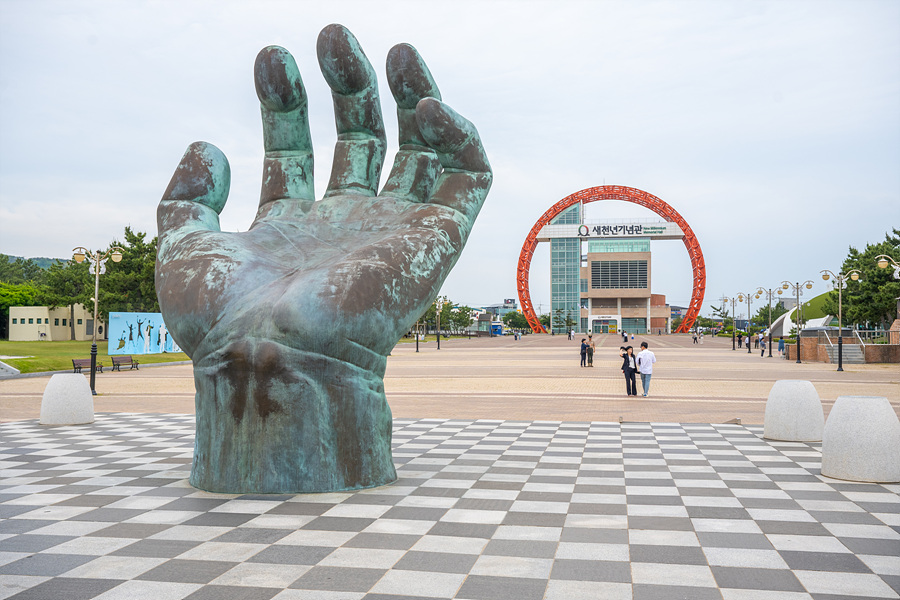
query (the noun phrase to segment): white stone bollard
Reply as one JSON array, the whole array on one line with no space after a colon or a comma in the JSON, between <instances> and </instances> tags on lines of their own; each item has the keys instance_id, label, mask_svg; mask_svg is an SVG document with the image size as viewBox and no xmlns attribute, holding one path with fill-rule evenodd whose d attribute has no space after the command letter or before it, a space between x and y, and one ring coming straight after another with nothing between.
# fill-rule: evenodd
<instances>
[{"instance_id":1,"label":"white stone bollard","mask_svg":"<svg viewBox=\"0 0 900 600\"><path fill-rule=\"evenodd\" d=\"M886 397L841 396L836 401L829 415L824 431L822 443L822 475L833 478L854 481L887 483L900 482L900 421Z\"/></svg>"},{"instance_id":2,"label":"white stone bollard","mask_svg":"<svg viewBox=\"0 0 900 600\"><path fill-rule=\"evenodd\" d=\"M90 387L85 376L78 374L55 374L51 378L43 394L40 417L40 425L68 425L85 424L94 422L94 413L93 398Z\"/></svg>"},{"instance_id":3,"label":"white stone bollard","mask_svg":"<svg viewBox=\"0 0 900 600\"><path fill-rule=\"evenodd\" d=\"M819 397L812 383L804 380L780 380L775 382L769 394L765 409L763 438L784 441L799 441L804 442L821 441L825 422L823 408Z\"/></svg>"}]
</instances>

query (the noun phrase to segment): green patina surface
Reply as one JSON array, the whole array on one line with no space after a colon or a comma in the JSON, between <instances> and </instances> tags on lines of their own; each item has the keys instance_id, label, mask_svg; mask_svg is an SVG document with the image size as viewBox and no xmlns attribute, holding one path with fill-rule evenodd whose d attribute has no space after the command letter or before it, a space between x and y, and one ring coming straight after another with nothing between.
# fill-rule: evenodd
<instances>
[{"instance_id":1,"label":"green patina surface","mask_svg":"<svg viewBox=\"0 0 900 600\"><path fill-rule=\"evenodd\" d=\"M398 109L400 148L384 188L378 193L377 186L385 156L386 141L375 72L354 36L339 24L324 28L316 45L320 67L332 91L338 139L329 184L322 200L314 201L312 144L309 133L306 93L294 59L285 49L273 46L262 49L255 63L255 83L261 105L265 154L259 213L247 232L221 233L218 218L227 198L231 174L225 156L212 145L201 141L189 146L158 207L159 245L156 282L162 312L174 338L193 360L196 386L197 434L191 484L206 490L237 493L322 492L383 485L397 478L390 453L391 415L382 384L387 354L431 302L460 255L493 179L476 127L441 102L438 88L420 55L408 43L393 47L387 58L387 75Z\"/></svg>"}]
</instances>

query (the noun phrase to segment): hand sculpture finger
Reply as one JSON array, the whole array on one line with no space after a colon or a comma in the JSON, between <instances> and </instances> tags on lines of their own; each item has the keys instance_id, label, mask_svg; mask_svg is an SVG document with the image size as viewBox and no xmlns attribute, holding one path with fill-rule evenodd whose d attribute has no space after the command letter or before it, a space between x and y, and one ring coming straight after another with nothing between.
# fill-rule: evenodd
<instances>
[{"instance_id":1,"label":"hand sculpture finger","mask_svg":"<svg viewBox=\"0 0 900 600\"><path fill-rule=\"evenodd\" d=\"M294 210L308 211L314 199L313 158L312 144L309 130L307 97L299 70L291 54L282 47L270 46L261 50L256 59L254 68L256 90L261 106L265 154L261 195L257 220L269 216L278 216ZM295 201L285 203L276 201L286 199Z\"/></svg>"},{"instance_id":2,"label":"hand sculpture finger","mask_svg":"<svg viewBox=\"0 0 900 600\"><path fill-rule=\"evenodd\" d=\"M449 207L464 215L469 226L473 224L491 186L492 172L479 135L474 125L445 104L433 98L424 98L417 103L416 118L423 138L438 154L443 170L434 188L430 202Z\"/></svg>"},{"instance_id":3,"label":"hand sculpture finger","mask_svg":"<svg viewBox=\"0 0 900 600\"><path fill-rule=\"evenodd\" d=\"M399 128L399 149L395 157L393 167L381 195L397 197L414 202L424 202L429 198L435 181L440 171L440 162L436 154L422 138L415 115L416 104L424 97L441 98L439 90L427 66L414 47L408 44L398 44L390 50L387 60L387 73L390 88L397 103L397 112Z\"/></svg>"},{"instance_id":4,"label":"hand sculpture finger","mask_svg":"<svg viewBox=\"0 0 900 600\"><path fill-rule=\"evenodd\" d=\"M177 243L185 236L194 232L220 231L219 216L227 200L230 184L230 167L224 154L216 147L205 142L195 142L189 146L176 170L158 206L157 219L159 240L158 263L170 259Z\"/></svg>"},{"instance_id":5,"label":"hand sculpture finger","mask_svg":"<svg viewBox=\"0 0 900 600\"><path fill-rule=\"evenodd\" d=\"M317 44L317 55L322 73L332 91L338 140L336 144L331 175L325 197L341 194L350 193L372 196L376 194L385 155L386 140L377 87L377 79L374 71L355 37L342 25L332 24L323 29L319 36Z\"/></svg>"}]
</instances>

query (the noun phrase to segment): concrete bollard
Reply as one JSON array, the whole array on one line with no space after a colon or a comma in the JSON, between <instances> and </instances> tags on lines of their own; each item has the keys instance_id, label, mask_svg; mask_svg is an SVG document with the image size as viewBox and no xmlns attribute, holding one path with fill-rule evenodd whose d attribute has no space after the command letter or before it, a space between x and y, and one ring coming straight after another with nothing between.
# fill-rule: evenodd
<instances>
[{"instance_id":1,"label":"concrete bollard","mask_svg":"<svg viewBox=\"0 0 900 600\"><path fill-rule=\"evenodd\" d=\"M44 391L41 404L40 425L71 425L92 423L94 419L93 397L87 379L82 374L55 374L51 378Z\"/></svg>"},{"instance_id":2,"label":"concrete bollard","mask_svg":"<svg viewBox=\"0 0 900 600\"><path fill-rule=\"evenodd\" d=\"M825 426L822 444L822 475L833 478L853 481L887 483L900 482L900 421L886 397L854 396L841 396L836 401Z\"/></svg>"},{"instance_id":3,"label":"concrete bollard","mask_svg":"<svg viewBox=\"0 0 900 600\"><path fill-rule=\"evenodd\" d=\"M821 441L825 423L823 406L812 382L801 380L780 380L775 382L769 394L765 409L763 438L782 441L798 441L802 442Z\"/></svg>"}]
</instances>

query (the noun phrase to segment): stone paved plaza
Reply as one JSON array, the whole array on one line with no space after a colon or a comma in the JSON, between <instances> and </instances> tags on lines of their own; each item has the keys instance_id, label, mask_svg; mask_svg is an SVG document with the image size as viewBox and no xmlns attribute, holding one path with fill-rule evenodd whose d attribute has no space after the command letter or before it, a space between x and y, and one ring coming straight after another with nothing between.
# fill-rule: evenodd
<instances>
[{"instance_id":1,"label":"stone paved plaza","mask_svg":"<svg viewBox=\"0 0 900 600\"><path fill-rule=\"evenodd\" d=\"M536 335L522 339L464 340L424 344L417 355L413 344L399 345L389 362L385 388L395 416L393 446L399 479L394 485L350 493L306 495L223 495L198 491L187 484L193 440L193 386L188 364L98 375L97 422L84 426L42 427L36 422L46 376L0 381L0 531L0 598L85 599L366 599L457 598L495 600L627 598L772 599L900 598L900 486L845 482L820 476L820 445L762 440L762 417L767 393L776 379L812 380L827 410L840 394L884 395L900 411L900 372L895 365L847 365L841 374L832 365L800 364L730 350L730 341L706 339L702 347L681 336L647 337L658 358L649 398L626 399L617 354L619 338L603 338L593 368L579 368L576 342Z\"/></svg>"}]
</instances>

